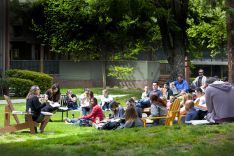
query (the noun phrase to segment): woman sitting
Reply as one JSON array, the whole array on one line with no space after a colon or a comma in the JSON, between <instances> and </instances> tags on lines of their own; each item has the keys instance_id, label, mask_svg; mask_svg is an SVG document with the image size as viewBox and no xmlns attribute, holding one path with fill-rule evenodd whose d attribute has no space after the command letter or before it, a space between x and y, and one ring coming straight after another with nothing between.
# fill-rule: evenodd
<instances>
[{"instance_id":1,"label":"woman sitting","mask_svg":"<svg viewBox=\"0 0 234 156\"><path fill-rule=\"evenodd\" d=\"M102 110L98 104L97 105L97 100L96 98L92 98L90 101L92 105L92 112L89 114L80 118L76 119L65 119L66 124L67 123L80 124L81 121L86 120L87 122L87 120L93 123L96 123L97 119L98 121L102 121L104 119L104 115Z\"/></svg>"},{"instance_id":2,"label":"woman sitting","mask_svg":"<svg viewBox=\"0 0 234 156\"><path fill-rule=\"evenodd\" d=\"M167 113L167 106L165 102L156 95L152 95L150 98L151 102L151 113L150 117L154 117L165 116ZM154 125L158 125L159 124L159 120L154 120Z\"/></svg>"},{"instance_id":3,"label":"woman sitting","mask_svg":"<svg viewBox=\"0 0 234 156\"><path fill-rule=\"evenodd\" d=\"M66 99L67 107L70 109L74 110L78 108L77 102L77 98L75 94L73 94L71 90L68 90L66 94Z\"/></svg>"},{"instance_id":4,"label":"woman sitting","mask_svg":"<svg viewBox=\"0 0 234 156\"><path fill-rule=\"evenodd\" d=\"M87 88L82 96L81 94L80 103L82 114L83 116L87 115L90 110L90 104L91 106L90 102L91 98L90 94L90 90L88 89Z\"/></svg>"},{"instance_id":5,"label":"woman sitting","mask_svg":"<svg viewBox=\"0 0 234 156\"><path fill-rule=\"evenodd\" d=\"M45 116L41 114L42 109L47 105L45 103L41 104L39 100L40 90L41 89L37 86L32 86L26 98L26 112L28 112L32 114L32 118L34 122L35 121L39 123L41 123L40 128L40 132L42 133L44 132L44 128L45 128L49 120L50 119L45 119ZM26 120L28 120L27 117ZM36 128L35 129L36 131Z\"/></svg>"},{"instance_id":6,"label":"woman sitting","mask_svg":"<svg viewBox=\"0 0 234 156\"><path fill-rule=\"evenodd\" d=\"M124 114L125 112L123 107L119 105L120 104L115 101L112 101L110 104L110 109L112 112L112 113L109 118L112 119L110 118L119 119L124 118Z\"/></svg>"},{"instance_id":7,"label":"woman sitting","mask_svg":"<svg viewBox=\"0 0 234 156\"><path fill-rule=\"evenodd\" d=\"M59 85L57 84L53 84L52 87L45 92L45 98L48 103L46 107L47 107L46 110L46 111L51 112L52 112L58 109L60 105L59 104L61 94ZM53 105L54 103L55 105L55 106Z\"/></svg>"},{"instance_id":8,"label":"woman sitting","mask_svg":"<svg viewBox=\"0 0 234 156\"><path fill-rule=\"evenodd\" d=\"M106 89L102 91L101 101L102 109L105 110L110 110L109 106L110 104L113 100L113 99L109 94L109 93Z\"/></svg>"},{"instance_id":9,"label":"woman sitting","mask_svg":"<svg viewBox=\"0 0 234 156\"><path fill-rule=\"evenodd\" d=\"M152 95L150 98L151 102L151 114L150 116L152 117L163 116L167 114L167 112L166 103L162 100L156 95Z\"/></svg>"},{"instance_id":10,"label":"woman sitting","mask_svg":"<svg viewBox=\"0 0 234 156\"><path fill-rule=\"evenodd\" d=\"M143 127L143 121L138 117L135 107L131 105L132 106L128 106L126 110L125 117L125 121L124 128L140 127Z\"/></svg>"}]
</instances>

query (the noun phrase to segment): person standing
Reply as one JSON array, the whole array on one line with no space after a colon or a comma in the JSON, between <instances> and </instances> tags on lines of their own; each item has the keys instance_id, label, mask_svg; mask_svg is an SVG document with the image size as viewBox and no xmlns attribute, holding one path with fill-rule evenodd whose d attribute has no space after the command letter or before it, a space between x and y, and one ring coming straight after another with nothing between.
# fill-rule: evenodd
<instances>
[{"instance_id":1,"label":"person standing","mask_svg":"<svg viewBox=\"0 0 234 156\"><path fill-rule=\"evenodd\" d=\"M205 75L204 77L204 70L203 69L199 69L198 74L199 72L199 77L198 75L192 83L195 88L201 88L199 87L204 88L206 80L207 79Z\"/></svg>"}]
</instances>

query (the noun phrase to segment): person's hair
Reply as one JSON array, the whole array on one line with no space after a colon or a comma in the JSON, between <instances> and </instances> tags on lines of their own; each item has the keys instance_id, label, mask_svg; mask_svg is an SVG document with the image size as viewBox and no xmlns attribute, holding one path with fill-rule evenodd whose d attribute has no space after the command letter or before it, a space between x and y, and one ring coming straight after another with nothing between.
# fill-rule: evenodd
<instances>
[{"instance_id":1,"label":"person's hair","mask_svg":"<svg viewBox=\"0 0 234 156\"><path fill-rule=\"evenodd\" d=\"M201 68L197 71L201 71L203 72L205 71Z\"/></svg>"},{"instance_id":2,"label":"person's hair","mask_svg":"<svg viewBox=\"0 0 234 156\"><path fill-rule=\"evenodd\" d=\"M111 108L115 108L119 107L119 103L115 101L112 101L109 106Z\"/></svg>"},{"instance_id":3,"label":"person's hair","mask_svg":"<svg viewBox=\"0 0 234 156\"><path fill-rule=\"evenodd\" d=\"M125 102L129 102L129 106L135 106L135 100L132 98L129 99Z\"/></svg>"},{"instance_id":4,"label":"person's hair","mask_svg":"<svg viewBox=\"0 0 234 156\"><path fill-rule=\"evenodd\" d=\"M72 90L67 90L67 94L71 94L72 92Z\"/></svg>"},{"instance_id":5,"label":"person's hair","mask_svg":"<svg viewBox=\"0 0 234 156\"><path fill-rule=\"evenodd\" d=\"M196 87L196 92L203 93L202 89L199 87L197 89Z\"/></svg>"},{"instance_id":6,"label":"person's hair","mask_svg":"<svg viewBox=\"0 0 234 156\"><path fill-rule=\"evenodd\" d=\"M192 100L193 99L193 95L189 93L186 93L184 96L184 100L187 101L188 100Z\"/></svg>"},{"instance_id":7,"label":"person's hair","mask_svg":"<svg viewBox=\"0 0 234 156\"><path fill-rule=\"evenodd\" d=\"M53 102L54 101L58 101L60 98L61 94L59 84L55 83L56 84L53 84L50 90L51 92ZM58 91L54 93L54 92L52 91L56 89L58 89Z\"/></svg>"},{"instance_id":8,"label":"person's hair","mask_svg":"<svg viewBox=\"0 0 234 156\"><path fill-rule=\"evenodd\" d=\"M206 80L206 84L211 84L216 81L218 80L214 77L210 77Z\"/></svg>"},{"instance_id":9,"label":"person's hair","mask_svg":"<svg viewBox=\"0 0 234 156\"><path fill-rule=\"evenodd\" d=\"M154 104L160 104L164 106L166 106L166 103L160 98L155 94L154 94L150 96L150 99L153 103ZM154 103L154 102L155 102L156 103Z\"/></svg>"},{"instance_id":10,"label":"person's hair","mask_svg":"<svg viewBox=\"0 0 234 156\"><path fill-rule=\"evenodd\" d=\"M137 119L138 116L134 106L128 106L125 113L125 120L128 121L135 121L133 120Z\"/></svg>"},{"instance_id":11,"label":"person's hair","mask_svg":"<svg viewBox=\"0 0 234 156\"><path fill-rule=\"evenodd\" d=\"M179 73L181 74L178 74L178 78L179 77L183 78L183 74Z\"/></svg>"},{"instance_id":12,"label":"person's hair","mask_svg":"<svg viewBox=\"0 0 234 156\"><path fill-rule=\"evenodd\" d=\"M96 98L95 97L91 98L93 99L94 103L93 105L97 105L97 103L98 103Z\"/></svg>"},{"instance_id":13,"label":"person's hair","mask_svg":"<svg viewBox=\"0 0 234 156\"><path fill-rule=\"evenodd\" d=\"M51 89L53 90L58 89L58 91L56 93L58 92L60 95L60 88L59 84L56 83L52 85Z\"/></svg>"},{"instance_id":14,"label":"person's hair","mask_svg":"<svg viewBox=\"0 0 234 156\"><path fill-rule=\"evenodd\" d=\"M89 91L89 96L90 98L94 98L94 93L91 91Z\"/></svg>"},{"instance_id":15,"label":"person's hair","mask_svg":"<svg viewBox=\"0 0 234 156\"><path fill-rule=\"evenodd\" d=\"M191 100L187 100L185 103L185 110L188 111L192 108L194 107L194 102Z\"/></svg>"},{"instance_id":16,"label":"person's hair","mask_svg":"<svg viewBox=\"0 0 234 156\"><path fill-rule=\"evenodd\" d=\"M35 94L37 90L40 90L39 86L35 85L33 87L32 85L26 97L26 99L31 99Z\"/></svg>"},{"instance_id":17,"label":"person's hair","mask_svg":"<svg viewBox=\"0 0 234 156\"><path fill-rule=\"evenodd\" d=\"M105 89L101 91L103 92L101 93L107 93L108 94L109 93L107 89Z\"/></svg>"}]
</instances>

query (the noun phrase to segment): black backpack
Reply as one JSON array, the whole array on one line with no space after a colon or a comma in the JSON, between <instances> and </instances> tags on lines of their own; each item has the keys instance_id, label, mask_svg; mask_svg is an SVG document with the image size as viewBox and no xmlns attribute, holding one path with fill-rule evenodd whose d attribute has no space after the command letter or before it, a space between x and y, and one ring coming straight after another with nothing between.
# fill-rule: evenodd
<instances>
[{"instance_id":1,"label":"black backpack","mask_svg":"<svg viewBox=\"0 0 234 156\"><path fill-rule=\"evenodd\" d=\"M106 123L101 127L99 128L102 130L114 130L118 128L119 126L120 128L120 122L114 121L110 121Z\"/></svg>"}]
</instances>

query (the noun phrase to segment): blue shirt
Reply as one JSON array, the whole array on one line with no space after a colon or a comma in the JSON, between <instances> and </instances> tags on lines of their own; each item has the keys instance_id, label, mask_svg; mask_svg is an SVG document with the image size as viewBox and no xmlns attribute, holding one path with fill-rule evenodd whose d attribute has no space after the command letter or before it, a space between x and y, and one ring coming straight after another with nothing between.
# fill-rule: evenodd
<instances>
[{"instance_id":1,"label":"blue shirt","mask_svg":"<svg viewBox=\"0 0 234 156\"><path fill-rule=\"evenodd\" d=\"M185 123L187 121L194 120L197 116L198 113L197 112L195 108L191 108L186 115L185 119Z\"/></svg>"},{"instance_id":2,"label":"blue shirt","mask_svg":"<svg viewBox=\"0 0 234 156\"><path fill-rule=\"evenodd\" d=\"M180 91L185 90L187 93L189 89L188 82L185 80L180 81L182 82L174 81L174 83L176 88L180 93Z\"/></svg>"}]
</instances>

